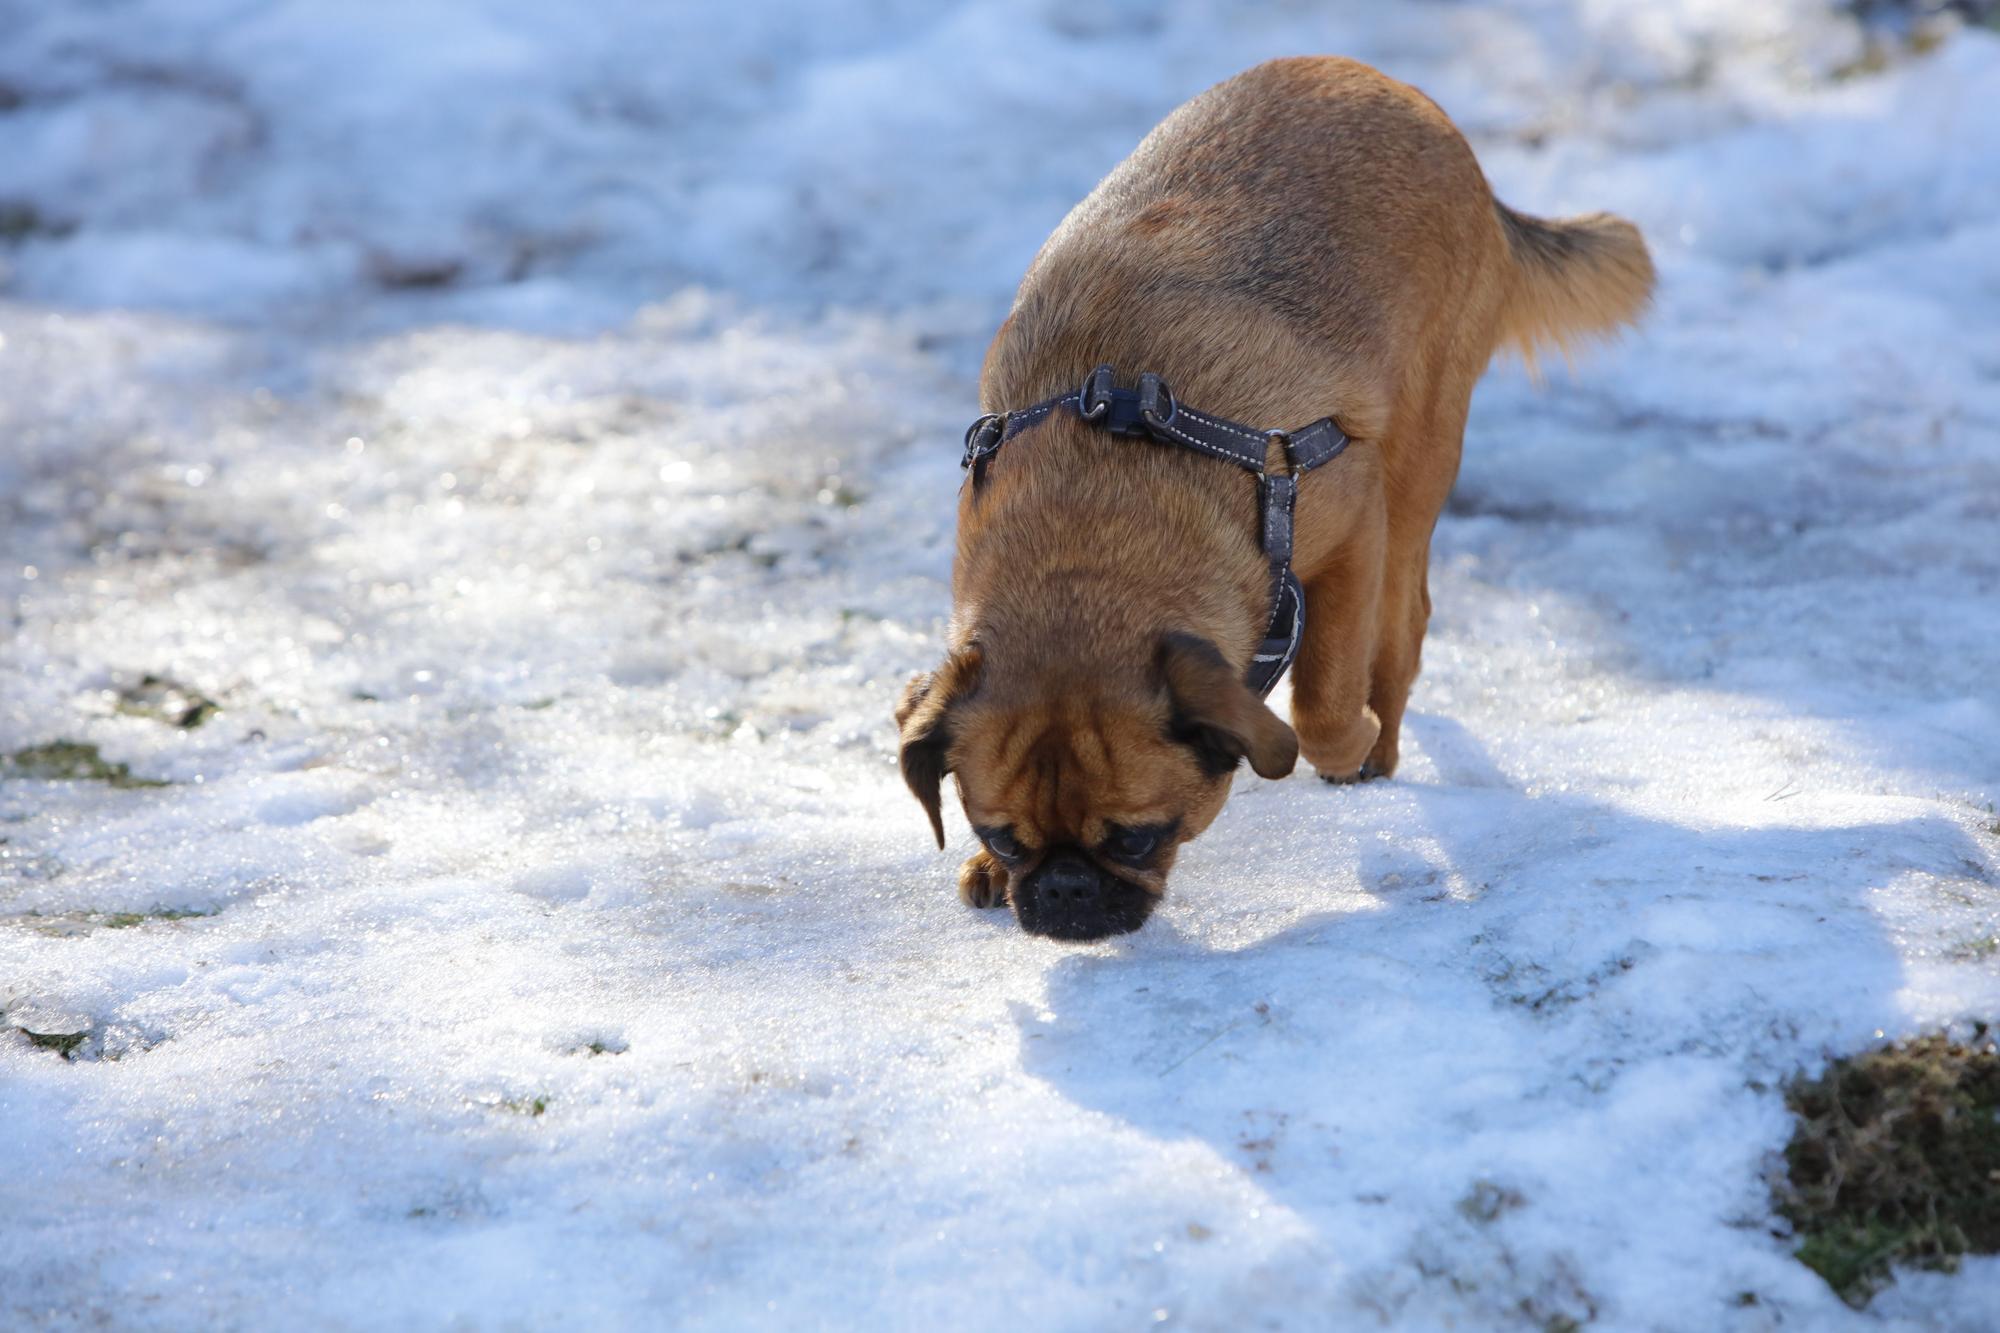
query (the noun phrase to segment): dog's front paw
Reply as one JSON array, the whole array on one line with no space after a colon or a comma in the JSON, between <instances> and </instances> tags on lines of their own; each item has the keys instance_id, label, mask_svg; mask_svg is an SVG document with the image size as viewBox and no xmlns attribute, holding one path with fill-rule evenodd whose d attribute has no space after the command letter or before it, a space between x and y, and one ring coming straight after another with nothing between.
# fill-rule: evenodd
<instances>
[{"instance_id":1,"label":"dog's front paw","mask_svg":"<svg viewBox=\"0 0 2000 1333\"><path fill-rule=\"evenodd\" d=\"M960 895L963 901L973 907L983 909L999 908L1007 904L1008 873L1005 867L983 849L966 860L960 870L958 880Z\"/></svg>"},{"instance_id":2,"label":"dog's front paw","mask_svg":"<svg viewBox=\"0 0 2000 1333\"><path fill-rule=\"evenodd\" d=\"M1324 773L1318 774L1323 781L1332 785L1355 785L1387 778L1389 774L1377 769L1372 760L1365 763L1356 771L1350 774Z\"/></svg>"}]
</instances>

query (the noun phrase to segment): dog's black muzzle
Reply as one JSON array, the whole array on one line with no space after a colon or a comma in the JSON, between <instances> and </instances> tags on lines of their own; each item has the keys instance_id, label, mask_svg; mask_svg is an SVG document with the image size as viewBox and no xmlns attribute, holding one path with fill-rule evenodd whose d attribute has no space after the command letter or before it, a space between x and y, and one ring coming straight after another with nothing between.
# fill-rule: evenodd
<instances>
[{"instance_id":1,"label":"dog's black muzzle","mask_svg":"<svg viewBox=\"0 0 2000 1333\"><path fill-rule=\"evenodd\" d=\"M1049 854L1035 870L1009 892L1019 925L1027 932L1056 939L1086 941L1134 931L1146 921L1157 899L1145 888L1106 871L1080 853L1060 849Z\"/></svg>"}]
</instances>

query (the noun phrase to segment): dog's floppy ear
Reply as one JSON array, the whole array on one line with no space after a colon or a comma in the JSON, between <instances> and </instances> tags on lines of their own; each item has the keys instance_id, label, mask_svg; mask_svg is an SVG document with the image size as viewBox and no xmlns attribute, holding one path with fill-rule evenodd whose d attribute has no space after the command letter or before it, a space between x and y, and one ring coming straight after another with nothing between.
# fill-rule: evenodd
<instances>
[{"instance_id":1,"label":"dog's floppy ear","mask_svg":"<svg viewBox=\"0 0 2000 1333\"><path fill-rule=\"evenodd\" d=\"M974 644L951 654L935 672L917 674L909 680L894 711L901 735L900 767L909 788L926 810L939 848L945 847L941 807L941 782L949 770L948 751L952 738L949 725L951 707L977 688L982 664L980 649Z\"/></svg>"},{"instance_id":2,"label":"dog's floppy ear","mask_svg":"<svg viewBox=\"0 0 2000 1333\"><path fill-rule=\"evenodd\" d=\"M1264 704L1234 672L1213 643L1193 635L1175 632L1163 635L1158 652L1158 667L1172 701L1171 731L1175 738L1193 747L1205 772L1216 777L1230 772L1247 756L1255 773L1266 778L1280 778L1292 773L1298 758L1298 741L1293 729Z\"/></svg>"}]
</instances>

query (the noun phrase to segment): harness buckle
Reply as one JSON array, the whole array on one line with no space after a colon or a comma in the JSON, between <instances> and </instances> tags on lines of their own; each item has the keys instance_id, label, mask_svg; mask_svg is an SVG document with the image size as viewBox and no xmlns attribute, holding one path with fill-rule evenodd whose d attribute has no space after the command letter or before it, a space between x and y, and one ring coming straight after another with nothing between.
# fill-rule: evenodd
<instances>
[{"instance_id":1,"label":"harness buckle","mask_svg":"<svg viewBox=\"0 0 2000 1333\"><path fill-rule=\"evenodd\" d=\"M1138 393L1139 413L1148 425L1157 428L1164 428L1178 416L1178 405L1171 390L1157 373L1147 372L1140 376ZM1165 412L1160 411L1164 399Z\"/></svg>"},{"instance_id":2,"label":"harness buckle","mask_svg":"<svg viewBox=\"0 0 2000 1333\"><path fill-rule=\"evenodd\" d=\"M1270 429L1263 432L1267 445L1276 444L1281 448L1285 462L1287 474L1296 476L1298 472L1298 461L1294 451L1291 432L1283 429Z\"/></svg>"},{"instance_id":3,"label":"harness buckle","mask_svg":"<svg viewBox=\"0 0 2000 1333\"><path fill-rule=\"evenodd\" d=\"M964 439L964 451L961 462L961 468L968 468L997 449L1004 433L1005 418L1002 414L992 413L977 418L967 429Z\"/></svg>"},{"instance_id":4,"label":"harness buckle","mask_svg":"<svg viewBox=\"0 0 2000 1333\"><path fill-rule=\"evenodd\" d=\"M1087 422L1095 422L1111 409L1114 384L1114 372L1110 364L1096 366L1086 377L1077 393L1077 409L1081 418Z\"/></svg>"}]
</instances>

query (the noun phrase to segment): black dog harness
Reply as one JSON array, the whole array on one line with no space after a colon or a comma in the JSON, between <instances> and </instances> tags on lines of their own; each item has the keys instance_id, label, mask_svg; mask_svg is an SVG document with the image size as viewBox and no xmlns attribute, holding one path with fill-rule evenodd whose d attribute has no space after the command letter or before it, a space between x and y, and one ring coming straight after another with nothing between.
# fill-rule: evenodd
<instances>
[{"instance_id":1,"label":"black dog harness","mask_svg":"<svg viewBox=\"0 0 2000 1333\"><path fill-rule=\"evenodd\" d=\"M1298 480L1341 454L1350 441L1331 418L1323 418L1297 430L1261 430L1197 411L1178 402L1158 374L1141 374L1137 390L1116 387L1111 366L1096 367L1077 390L1016 411L983 415L967 429L962 467L971 469L974 488L981 483L986 463L999 448L1058 410L1074 411L1081 420L1118 436L1142 437L1186 448L1255 473L1259 484L1259 540L1271 572L1271 613L1246 675L1247 684L1261 696L1267 695L1297 656L1305 621L1304 591L1290 566ZM1281 445L1284 467L1274 471L1268 464L1269 444Z\"/></svg>"}]
</instances>

